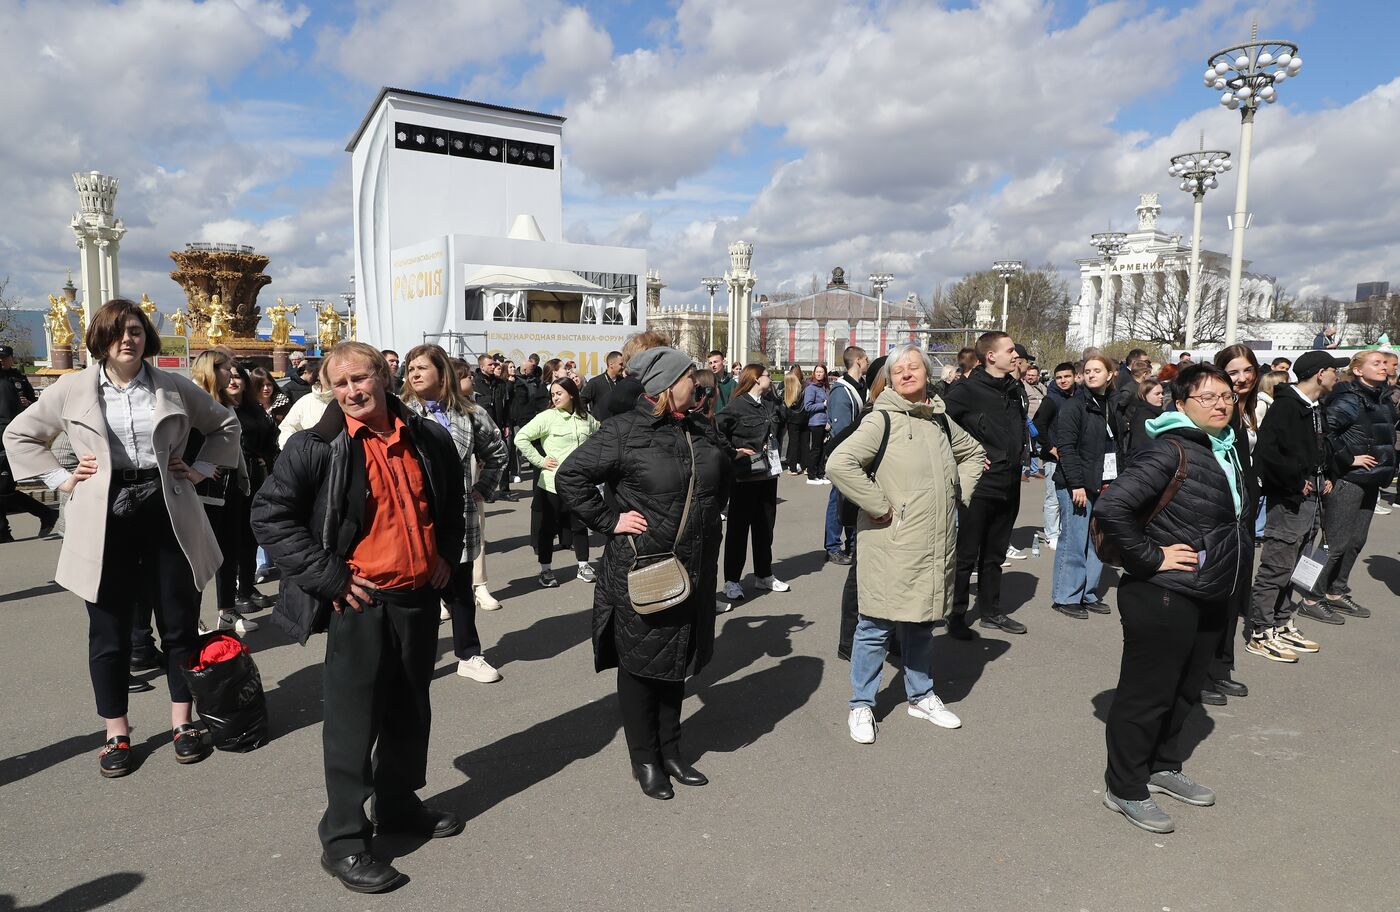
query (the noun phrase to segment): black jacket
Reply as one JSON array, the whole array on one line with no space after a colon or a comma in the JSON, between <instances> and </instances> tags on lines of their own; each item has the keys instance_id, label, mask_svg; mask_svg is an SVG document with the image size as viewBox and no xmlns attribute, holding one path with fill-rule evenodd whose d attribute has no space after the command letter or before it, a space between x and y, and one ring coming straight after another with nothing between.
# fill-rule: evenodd
<instances>
[{"instance_id":1,"label":"black jacket","mask_svg":"<svg viewBox=\"0 0 1400 912\"><path fill-rule=\"evenodd\" d=\"M1060 389L1058 385L1052 382L1047 388L1046 394L1032 419L1037 431L1036 443L1043 459L1052 460L1056 458L1050 451L1055 447L1055 427L1056 419L1065 402L1079 394L1081 388L1073 384L1068 391Z\"/></svg>"},{"instance_id":2,"label":"black jacket","mask_svg":"<svg viewBox=\"0 0 1400 912\"><path fill-rule=\"evenodd\" d=\"M637 408L639 397L644 396L644 388L640 381L624 374L612 388L607 401L605 416L601 420L629 414Z\"/></svg>"},{"instance_id":3,"label":"black jacket","mask_svg":"<svg viewBox=\"0 0 1400 912\"><path fill-rule=\"evenodd\" d=\"M1093 395L1086 389L1082 394L1067 400L1062 404L1055 420L1055 444L1058 448L1059 458L1054 478L1057 489L1073 490L1080 487L1091 493L1097 492L1103 485L1104 456L1110 452L1115 452L1120 473L1124 467L1124 454L1122 450L1122 433L1114 427L1110 439L1106 397Z\"/></svg>"},{"instance_id":4,"label":"black jacket","mask_svg":"<svg viewBox=\"0 0 1400 912\"><path fill-rule=\"evenodd\" d=\"M611 394L619 381L608 377L606 373L601 373L589 379L580 391L580 399L587 408L590 415L600 422L611 416L609 405Z\"/></svg>"},{"instance_id":5,"label":"black jacket","mask_svg":"<svg viewBox=\"0 0 1400 912\"><path fill-rule=\"evenodd\" d=\"M1339 384L1326 401L1325 418L1337 476L1358 485L1372 487L1380 486L1394 476L1396 470L1395 415L1383 388L1374 388L1358 381L1344 385ZM1374 456L1378 463L1373 469L1353 467L1354 457L1367 454Z\"/></svg>"},{"instance_id":6,"label":"black jacket","mask_svg":"<svg viewBox=\"0 0 1400 912\"><path fill-rule=\"evenodd\" d=\"M1303 503L1303 487L1309 480L1317 484L1332 476L1328 463L1325 427L1321 406L1309 406L1295 389L1281 386L1276 389L1273 402L1260 425L1254 454L1257 473L1262 492L1271 502L1280 502L1296 508Z\"/></svg>"},{"instance_id":7,"label":"black jacket","mask_svg":"<svg viewBox=\"0 0 1400 912\"><path fill-rule=\"evenodd\" d=\"M537 369L528 376L518 372L513 381L513 390L510 400L510 410L511 426L518 428L523 427L543 409L548 400L548 392L543 389L541 371Z\"/></svg>"},{"instance_id":8,"label":"black jacket","mask_svg":"<svg viewBox=\"0 0 1400 912\"><path fill-rule=\"evenodd\" d=\"M735 482L763 480L772 477L768 474L767 449L770 443L776 441L782 425L775 400L766 397L756 401L752 396L745 394L733 398L714 418L719 433L733 449L747 448L754 452L755 456L736 455L735 460Z\"/></svg>"},{"instance_id":9,"label":"black jacket","mask_svg":"<svg viewBox=\"0 0 1400 912\"><path fill-rule=\"evenodd\" d=\"M240 444L248 469L251 490L255 494L272 470L279 453L279 436L277 424L259 404L234 409L241 427Z\"/></svg>"},{"instance_id":10,"label":"black jacket","mask_svg":"<svg viewBox=\"0 0 1400 912\"><path fill-rule=\"evenodd\" d=\"M346 433L345 417L337 403L332 401L315 427L294 434L252 505L252 527L256 538L282 573L280 596L272 617L274 624L304 645L311 633L325 631L334 599L342 594L352 575L346 562L364 533L364 509L368 487L363 444ZM451 435L435 421L415 415L393 396L389 398L390 411L404 421L427 485L439 555L451 563L462 551L465 532L464 477Z\"/></svg>"},{"instance_id":11,"label":"black jacket","mask_svg":"<svg viewBox=\"0 0 1400 912\"><path fill-rule=\"evenodd\" d=\"M311 393L313 389L312 384L301 380L299 376L294 375L281 386L281 391L286 394L289 400L294 403L302 397Z\"/></svg>"},{"instance_id":12,"label":"black jacket","mask_svg":"<svg viewBox=\"0 0 1400 912\"><path fill-rule=\"evenodd\" d=\"M560 497L590 528L604 530L608 535L596 583L592 616L595 670L619 666L636 676L675 681L700 670L712 656L715 624L714 598L722 533L720 514L728 498L732 468L712 424L694 412L683 419L652 416L650 403L641 403L628 413L608 420L562 463L554 480ZM646 517L647 531L634 539L642 556L674 552L689 573L692 591L686 602L647 616L634 612L627 595L627 574L635 558L628 536L612 536L619 513L635 509ZM695 490L685 530L677 530L691 474L691 452L684 437L689 436L694 449ZM605 483L614 495L606 500L597 488Z\"/></svg>"},{"instance_id":13,"label":"black jacket","mask_svg":"<svg viewBox=\"0 0 1400 912\"><path fill-rule=\"evenodd\" d=\"M1213 455L1206 433L1193 428L1171 429L1139 451L1131 463L1097 500L1093 509L1094 520L1105 535L1120 545L1126 574L1198 600L1220 602L1247 588L1253 553L1253 522L1248 508L1237 517L1227 475ZM1206 555L1199 569L1160 572L1163 545L1185 544ZM1167 507L1143 529L1142 519L1153 509L1179 466L1179 452L1166 438L1174 439L1184 447L1187 458L1187 477Z\"/></svg>"},{"instance_id":14,"label":"black jacket","mask_svg":"<svg viewBox=\"0 0 1400 912\"><path fill-rule=\"evenodd\" d=\"M948 416L975 438L983 447L991 464L978 482L972 496L1005 499L1017 490L1028 440L1027 414L1024 387L1014 375L995 379L979 365L966 380L949 386L944 395Z\"/></svg>"},{"instance_id":15,"label":"black jacket","mask_svg":"<svg viewBox=\"0 0 1400 912\"><path fill-rule=\"evenodd\" d=\"M32 405L37 399L37 395L22 371L15 368L0 370L0 435L2 435L9 423L27 407L24 401ZM3 443L0 437L0 452L3 452Z\"/></svg>"},{"instance_id":16,"label":"black jacket","mask_svg":"<svg viewBox=\"0 0 1400 912\"><path fill-rule=\"evenodd\" d=\"M1148 444L1150 440L1145 427L1146 422L1161 415L1164 409L1135 396L1127 405L1125 412L1126 422L1122 425L1126 428L1123 449L1130 457Z\"/></svg>"},{"instance_id":17,"label":"black jacket","mask_svg":"<svg viewBox=\"0 0 1400 912\"><path fill-rule=\"evenodd\" d=\"M511 426L509 410L510 389L507 382L493 375L487 375L478 368L474 372L474 379L477 403L500 429L505 429Z\"/></svg>"}]
</instances>

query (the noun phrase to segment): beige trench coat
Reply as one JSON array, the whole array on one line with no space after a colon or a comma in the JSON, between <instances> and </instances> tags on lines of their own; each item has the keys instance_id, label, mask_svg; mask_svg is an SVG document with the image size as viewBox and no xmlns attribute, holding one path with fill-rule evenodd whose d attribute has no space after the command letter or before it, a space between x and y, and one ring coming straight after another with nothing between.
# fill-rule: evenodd
<instances>
[{"instance_id":1,"label":"beige trench coat","mask_svg":"<svg viewBox=\"0 0 1400 912\"><path fill-rule=\"evenodd\" d=\"M874 410L828 458L826 474L842 494L861 508L857 526L857 574L860 614L871 617L904 622L930 622L945 616L951 606L956 560L956 513L958 493L967 504L983 469L985 452L979 442L948 418L949 436L932 416L945 411L943 401L936 397L928 403L914 404L887 388L876 401ZM886 451L872 483L865 470L873 461L885 427L881 412L889 414L891 431ZM892 521L878 525L871 520L891 511Z\"/></svg>"},{"instance_id":2,"label":"beige trench coat","mask_svg":"<svg viewBox=\"0 0 1400 912\"><path fill-rule=\"evenodd\" d=\"M40 395L38 401L14 419L4 433L5 448L16 479L38 477L60 466L49 446L65 430L75 454L96 454L98 473L76 485L65 508L65 535L54 579L59 585L89 602L96 602L102 573L112 463L99 386L101 366L95 364L81 372L65 375ZM206 438L197 459L222 467L238 466L240 426L232 411L219 404L187 378L150 367L155 394L153 444L160 470L164 497L175 535L191 566L195 585L201 590L222 563L222 555L193 484L171 476L167 464L172 454L183 456L190 428L198 429Z\"/></svg>"}]
</instances>

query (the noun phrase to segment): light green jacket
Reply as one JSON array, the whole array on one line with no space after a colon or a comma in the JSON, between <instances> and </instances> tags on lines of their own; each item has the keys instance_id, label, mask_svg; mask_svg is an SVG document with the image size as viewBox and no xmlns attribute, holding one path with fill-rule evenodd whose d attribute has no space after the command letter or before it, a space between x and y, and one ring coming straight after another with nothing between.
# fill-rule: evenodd
<instances>
[{"instance_id":1,"label":"light green jacket","mask_svg":"<svg viewBox=\"0 0 1400 912\"><path fill-rule=\"evenodd\" d=\"M599 422L584 412L571 414L558 408L550 408L536 416L514 435L515 446L540 473L539 485L548 492L555 493L555 469L544 468L546 458L553 457L560 466L578 446L599 428ZM544 451L544 455L533 445L535 441L540 441Z\"/></svg>"}]
</instances>

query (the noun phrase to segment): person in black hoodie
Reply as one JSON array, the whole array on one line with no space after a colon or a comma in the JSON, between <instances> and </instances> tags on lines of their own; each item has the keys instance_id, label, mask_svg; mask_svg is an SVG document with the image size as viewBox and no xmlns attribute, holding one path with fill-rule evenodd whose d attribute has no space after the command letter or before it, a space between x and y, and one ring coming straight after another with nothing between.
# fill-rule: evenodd
<instances>
[{"instance_id":1,"label":"person in black hoodie","mask_svg":"<svg viewBox=\"0 0 1400 912\"><path fill-rule=\"evenodd\" d=\"M1130 456L1146 445L1149 439L1145 426L1147 421L1159 416L1163 412L1166 394L1166 388L1162 382L1152 378L1141 380L1137 385L1135 395L1128 402L1124 411L1125 441L1124 449Z\"/></svg>"},{"instance_id":2,"label":"person in black hoodie","mask_svg":"<svg viewBox=\"0 0 1400 912\"><path fill-rule=\"evenodd\" d=\"M14 541L7 514L10 509L29 513L40 519L39 538L51 534L59 518L58 510L43 504L27 493L18 491L4 451L3 442L0 442L0 542ZM22 371L14 367L14 349L7 345L0 345L0 436L13 418L37 400L37 395Z\"/></svg>"},{"instance_id":3,"label":"person in black hoodie","mask_svg":"<svg viewBox=\"0 0 1400 912\"><path fill-rule=\"evenodd\" d=\"M789 591L791 586L772 575L772 546L777 507L777 489L781 466L776 444L779 421L775 402L766 395L771 389L771 379L764 365L755 363L745 366L730 401L716 414L715 424L720 436L736 451L734 479L728 505L724 555L724 594L731 602L745 597L741 583L748 543L752 540L753 561L757 587L777 592Z\"/></svg>"},{"instance_id":4,"label":"person in black hoodie","mask_svg":"<svg viewBox=\"0 0 1400 912\"><path fill-rule=\"evenodd\" d=\"M965 621L970 599L970 577L975 568L978 573L978 608L981 626L1014 634L1026 634L1027 627L1006 615L1000 605L1001 564L1005 560L1020 502L1020 476L1028 441L1027 417L1024 392L1014 369L1018 355L1012 338L1007 333L994 331L981 334L975 346L980 363L966 380L948 387L944 397L949 417L979 442L987 453L988 467L973 492L971 506L959 508L956 569L952 610L947 622L949 634L961 640L975 637Z\"/></svg>"},{"instance_id":5,"label":"person in black hoodie","mask_svg":"<svg viewBox=\"0 0 1400 912\"><path fill-rule=\"evenodd\" d=\"M1225 623L1233 593L1247 585L1252 548L1252 521L1230 423L1235 398L1228 375L1208 362L1182 369L1174 394L1176 409L1147 423L1152 440L1095 503L1094 514L1103 534L1121 548L1124 575L1117 594L1124 636L1120 675L1106 724L1107 763L1104 805L1139 827L1157 833L1171 832L1175 825L1151 796L1162 793L1194 806L1212 806L1215 794L1181 771L1189 749L1182 736L1185 721L1197 705ZM1177 490L1160 511L1156 510L1184 461L1186 470Z\"/></svg>"},{"instance_id":6,"label":"person in black hoodie","mask_svg":"<svg viewBox=\"0 0 1400 912\"><path fill-rule=\"evenodd\" d=\"M499 355L492 356L483 354L478 359L478 367L474 375L477 394L477 404L483 409L496 425L509 445L511 423L509 410L510 390L504 377L504 359ZM503 472L498 496L508 500L515 499L510 487L512 475Z\"/></svg>"},{"instance_id":7,"label":"person in black hoodie","mask_svg":"<svg viewBox=\"0 0 1400 912\"><path fill-rule=\"evenodd\" d=\"M282 386L281 390L292 404L304 396L312 392L318 364L303 356L300 360L289 364L291 376ZM301 355L300 351L293 354Z\"/></svg>"},{"instance_id":8,"label":"person in black hoodie","mask_svg":"<svg viewBox=\"0 0 1400 912\"><path fill-rule=\"evenodd\" d=\"M1296 361L1297 384L1277 387L1273 403L1260 425L1256 450L1256 467L1268 508L1258 570L1254 581L1250 607L1251 636L1245 651L1278 662L1297 662L1297 652L1318 652L1318 644L1305 638L1292 621L1293 606L1290 596L1290 577L1306 545L1312 541L1317 530L1319 501L1332 490L1321 401L1336 382L1336 368L1347 362L1319 351L1305 353ZM1342 624L1343 620L1323 604L1305 601L1300 613L1328 624Z\"/></svg>"},{"instance_id":9,"label":"person in black hoodie","mask_svg":"<svg viewBox=\"0 0 1400 912\"><path fill-rule=\"evenodd\" d=\"M1034 444L1039 447L1045 481L1045 493L1043 507L1043 526L1042 539L1052 551L1057 548L1061 525L1059 503L1055 480L1055 473L1058 457L1054 433L1057 416L1065 401L1079 394L1080 389L1075 382L1075 365L1071 362L1062 362L1056 366L1046 393L1032 419L1037 432Z\"/></svg>"}]
</instances>

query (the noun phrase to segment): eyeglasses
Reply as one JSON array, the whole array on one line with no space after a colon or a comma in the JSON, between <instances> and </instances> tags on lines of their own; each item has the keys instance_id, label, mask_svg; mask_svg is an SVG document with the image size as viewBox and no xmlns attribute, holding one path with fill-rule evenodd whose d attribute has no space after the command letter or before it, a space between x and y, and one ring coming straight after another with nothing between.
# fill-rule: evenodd
<instances>
[{"instance_id":1,"label":"eyeglasses","mask_svg":"<svg viewBox=\"0 0 1400 912\"><path fill-rule=\"evenodd\" d=\"M1209 393L1195 396L1188 396L1187 398L1195 400L1199 402L1204 406L1208 408L1213 407L1223 400L1227 404L1233 404L1237 403L1239 398L1237 394L1232 392L1224 394Z\"/></svg>"}]
</instances>

